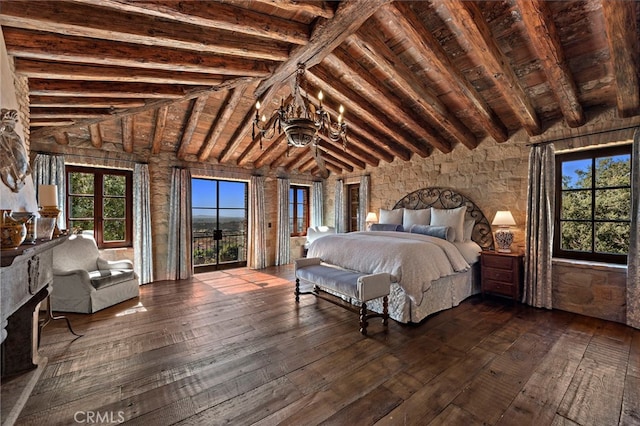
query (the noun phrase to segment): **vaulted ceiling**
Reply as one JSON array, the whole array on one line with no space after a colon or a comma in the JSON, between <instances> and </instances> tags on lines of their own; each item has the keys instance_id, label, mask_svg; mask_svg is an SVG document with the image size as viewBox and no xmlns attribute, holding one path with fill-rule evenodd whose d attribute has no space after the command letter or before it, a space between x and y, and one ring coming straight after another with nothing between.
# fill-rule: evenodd
<instances>
[{"instance_id":1,"label":"vaulted ceiling","mask_svg":"<svg viewBox=\"0 0 640 426\"><path fill-rule=\"evenodd\" d=\"M120 149L125 152L152 155L171 153L183 160L285 170L316 174L320 171L309 148L289 148L282 137L261 141L252 137L252 120L258 98L269 113L291 92L290 83L299 62L308 67L303 89L313 101L321 89L325 95L325 106L335 118L339 104L345 105L348 128L348 147L323 138L319 145L328 170L343 173L414 156L426 157L436 150L447 153L459 144L472 150L487 139L504 142L521 128L532 137L559 120L574 128L585 125L590 108L615 108L622 117L640 115L640 69L638 65L640 2L609 0L559 1L521 0L479 1L436 0L428 1L354 0L345 1L255 0L183 1L70 0L66 1L1 1L0 22L8 54L13 57L17 74L29 78L31 143L41 148L89 143L96 149Z\"/></svg>"}]
</instances>

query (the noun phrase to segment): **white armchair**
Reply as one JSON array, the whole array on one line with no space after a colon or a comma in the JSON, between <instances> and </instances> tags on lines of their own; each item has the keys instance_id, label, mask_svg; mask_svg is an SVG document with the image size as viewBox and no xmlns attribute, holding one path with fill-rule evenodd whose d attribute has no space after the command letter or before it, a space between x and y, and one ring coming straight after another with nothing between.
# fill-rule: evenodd
<instances>
[{"instance_id":1,"label":"white armchair","mask_svg":"<svg viewBox=\"0 0 640 426\"><path fill-rule=\"evenodd\" d=\"M129 299L139 296L139 287L138 278L133 269L133 265L129 260L109 261L101 258L95 241L92 236L84 234L70 236L67 241L53 248L53 280L51 296L51 302L53 311L92 313Z\"/></svg>"}]
</instances>

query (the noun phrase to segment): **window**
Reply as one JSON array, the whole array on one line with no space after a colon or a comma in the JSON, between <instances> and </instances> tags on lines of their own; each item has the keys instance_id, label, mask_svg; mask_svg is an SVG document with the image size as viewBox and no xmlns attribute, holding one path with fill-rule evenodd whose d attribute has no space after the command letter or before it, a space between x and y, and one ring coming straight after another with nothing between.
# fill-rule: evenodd
<instances>
[{"instance_id":1,"label":"window","mask_svg":"<svg viewBox=\"0 0 640 426\"><path fill-rule=\"evenodd\" d=\"M614 147L556 155L556 200L554 246L554 256L567 258L619 263L625 263L629 245L631 196L631 145Z\"/></svg>"},{"instance_id":2,"label":"window","mask_svg":"<svg viewBox=\"0 0 640 426\"><path fill-rule=\"evenodd\" d=\"M291 236L305 236L309 223L309 187L291 185L289 192L289 223Z\"/></svg>"},{"instance_id":3,"label":"window","mask_svg":"<svg viewBox=\"0 0 640 426\"><path fill-rule=\"evenodd\" d=\"M105 248L127 247L132 245L132 172L123 170L99 169L74 166L66 166L67 184L67 229L79 228L93 231L98 247Z\"/></svg>"},{"instance_id":4,"label":"window","mask_svg":"<svg viewBox=\"0 0 640 426\"><path fill-rule=\"evenodd\" d=\"M348 202L347 208L348 212L348 232L359 231L359 203L360 193L359 195L360 188L360 184L352 184L348 185L347 184Z\"/></svg>"}]
</instances>

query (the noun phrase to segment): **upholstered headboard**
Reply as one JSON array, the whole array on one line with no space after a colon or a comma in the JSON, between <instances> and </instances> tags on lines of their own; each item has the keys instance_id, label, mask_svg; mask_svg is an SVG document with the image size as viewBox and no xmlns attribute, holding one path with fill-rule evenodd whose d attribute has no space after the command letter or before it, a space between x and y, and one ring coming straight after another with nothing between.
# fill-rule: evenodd
<instances>
[{"instance_id":1,"label":"upholstered headboard","mask_svg":"<svg viewBox=\"0 0 640 426\"><path fill-rule=\"evenodd\" d=\"M432 207L442 209L451 209L463 206L467 207L465 219L473 219L475 222L472 235L472 239L484 249L493 249L494 245L492 231L489 222L483 213L475 203L465 196L456 192L448 188L430 187L417 190L408 194L395 204L394 209L401 208L415 210L424 209Z\"/></svg>"}]
</instances>

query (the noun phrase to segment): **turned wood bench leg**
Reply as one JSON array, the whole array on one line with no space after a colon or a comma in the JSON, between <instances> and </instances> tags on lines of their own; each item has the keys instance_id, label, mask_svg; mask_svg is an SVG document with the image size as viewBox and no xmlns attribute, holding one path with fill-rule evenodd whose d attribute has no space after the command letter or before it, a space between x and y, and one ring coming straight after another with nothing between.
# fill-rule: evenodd
<instances>
[{"instance_id":1,"label":"turned wood bench leg","mask_svg":"<svg viewBox=\"0 0 640 426\"><path fill-rule=\"evenodd\" d=\"M296 278L295 283L295 301L298 302L299 302L300 297L300 282L299 278Z\"/></svg>"},{"instance_id":2,"label":"turned wood bench leg","mask_svg":"<svg viewBox=\"0 0 640 426\"><path fill-rule=\"evenodd\" d=\"M367 330L368 322L366 302L362 302L360 312L360 331L363 335L367 336Z\"/></svg>"},{"instance_id":3,"label":"turned wood bench leg","mask_svg":"<svg viewBox=\"0 0 640 426\"><path fill-rule=\"evenodd\" d=\"M388 310L388 298L389 297L385 296L383 298L383 314L382 318L383 318L382 322L384 326L387 326L388 324L388 319L389 315Z\"/></svg>"}]
</instances>

